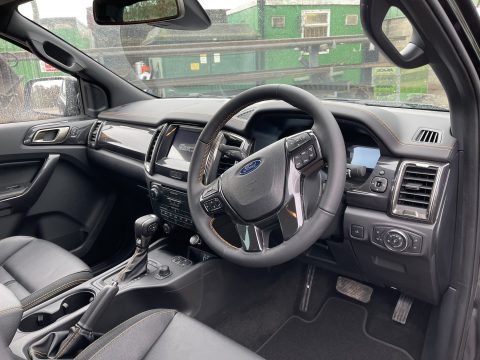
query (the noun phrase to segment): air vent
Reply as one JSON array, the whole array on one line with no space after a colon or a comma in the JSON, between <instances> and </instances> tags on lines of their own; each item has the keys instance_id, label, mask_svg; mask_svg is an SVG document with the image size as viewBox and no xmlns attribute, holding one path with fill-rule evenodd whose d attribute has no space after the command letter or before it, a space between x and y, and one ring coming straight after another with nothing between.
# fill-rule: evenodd
<instances>
[{"instance_id":1,"label":"air vent","mask_svg":"<svg viewBox=\"0 0 480 360\"><path fill-rule=\"evenodd\" d=\"M160 137L160 130L157 130L153 136L148 149L146 156L146 162L149 163L151 162L156 145Z\"/></svg>"},{"instance_id":2,"label":"air vent","mask_svg":"<svg viewBox=\"0 0 480 360\"><path fill-rule=\"evenodd\" d=\"M397 204L427 209L429 208L432 193L438 170L438 168L424 168L412 165L406 167L402 180L397 201Z\"/></svg>"},{"instance_id":3,"label":"air vent","mask_svg":"<svg viewBox=\"0 0 480 360\"><path fill-rule=\"evenodd\" d=\"M434 205L437 186L443 169L447 165L438 165L426 163L402 163L396 191L392 206L392 210L393 214L402 216L411 217L422 220L431 220L432 212Z\"/></svg>"},{"instance_id":4,"label":"air vent","mask_svg":"<svg viewBox=\"0 0 480 360\"><path fill-rule=\"evenodd\" d=\"M413 140L417 142L430 143L440 143L441 141L441 132L436 130L430 129L419 129Z\"/></svg>"},{"instance_id":5,"label":"air vent","mask_svg":"<svg viewBox=\"0 0 480 360\"><path fill-rule=\"evenodd\" d=\"M150 172L151 168L151 166L155 151L156 148L157 150L157 145L161 137L160 137L162 129L161 127L160 129L156 130L156 131L152 137L145 158L145 167L148 172Z\"/></svg>"},{"instance_id":6,"label":"air vent","mask_svg":"<svg viewBox=\"0 0 480 360\"><path fill-rule=\"evenodd\" d=\"M221 175L236 163L236 160L227 156L223 154L222 154L219 160L218 166L217 169L217 177ZM224 134L225 140L225 144L229 146L232 146L240 148L243 146L244 141L238 138L232 136L228 134Z\"/></svg>"},{"instance_id":7,"label":"air vent","mask_svg":"<svg viewBox=\"0 0 480 360\"><path fill-rule=\"evenodd\" d=\"M90 146L95 147L97 142L101 127L103 123L100 121L96 121L98 122L95 122L91 129L89 136L89 142Z\"/></svg>"}]
</instances>

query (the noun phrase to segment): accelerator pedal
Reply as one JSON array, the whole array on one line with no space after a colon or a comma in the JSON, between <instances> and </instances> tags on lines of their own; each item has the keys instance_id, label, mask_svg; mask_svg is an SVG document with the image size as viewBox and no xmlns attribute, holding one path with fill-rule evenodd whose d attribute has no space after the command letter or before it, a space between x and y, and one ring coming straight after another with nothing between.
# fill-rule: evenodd
<instances>
[{"instance_id":1,"label":"accelerator pedal","mask_svg":"<svg viewBox=\"0 0 480 360\"><path fill-rule=\"evenodd\" d=\"M403 325L406 323L411 307L413 303L413 299L412 298L405 295L401 294L398 300L394 311L391 319Z\"/></svg>"},{"instance_id":2,"label":"accelerator pedal","mask_svg":"<svg viewBox=\"0 0 480 360\"><path fill-rule=\"evenodd\" d=\"M373 292L373 288L361 283L354 280L339 276L336 283L336 290L340 293L346 296L354 299L363 303L369 303Z\"/></svg>"}]
</instances>

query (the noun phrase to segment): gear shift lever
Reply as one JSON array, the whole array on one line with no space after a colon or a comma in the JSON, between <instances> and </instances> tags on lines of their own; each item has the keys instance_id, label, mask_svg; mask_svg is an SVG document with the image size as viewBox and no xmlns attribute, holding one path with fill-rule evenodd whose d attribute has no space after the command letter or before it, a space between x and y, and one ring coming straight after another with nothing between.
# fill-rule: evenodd
<instances>
[{"instance_id":1,"label":"gear shift lever","mask_svg":"<svg viewBox=\"0 0 480 360\"><path fill-rule=\"evenodd\" d=\"M135 225L135 235L136 249L134 254L125 267L118 275L118 279L110 284L105 285L95 298L81 318L69 331L65 331L53 332L42 338L31 346L29 350L32 359L53 359L69 357L73 357L89 344L97 337L93 331L94 327L105 310L112 302L119 289L118 282L131 280L147 272L148 250L149 244L159 225L159 220L157 216L153 215L146 215L136 220Z\"/></svg>"},{"instance_id":2,"label":"gear shift lever","mask_svg":"<svg viewBox=\"0 0 480 360\"><path fill-rule=\"evenodd\" d=\"M156 231L158 227L159 223L159 219L156 215L150 214L151 215L146 215L139 218L135 222L135 232L136 244L137 248L147 249L149 245L153 235Z\"/></svg>"},{"instance_id":3,"label":"gear shift lever","mask_svg":"<svg viewBox=\"0 0 480 360\"><path fill-rule=\"evenodd\" d=\"M135 221L135 239L136 247L135 252L123 270L119 274L117 278L119 282L130 280L146 273L147 272L148 250L149 244L159 225L159 219L156 215L150 214L151 215L146 215L139 218Z\"/></svg>"}]
</instances>

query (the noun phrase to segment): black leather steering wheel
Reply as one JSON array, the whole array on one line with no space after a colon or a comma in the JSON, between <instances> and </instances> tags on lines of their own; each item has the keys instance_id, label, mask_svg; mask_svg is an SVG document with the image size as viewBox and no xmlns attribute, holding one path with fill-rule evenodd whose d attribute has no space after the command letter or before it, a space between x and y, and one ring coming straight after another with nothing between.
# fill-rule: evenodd
<instances>
[{"instance_id":1,"label":"black leather steering wheel","mask_svg":"<svg viewBox=\"0 0 480 360\"><path fill-rule=\"evenodd\" d=\"M335 119L318 98L299 88L288 85L266 85L253 88L239 94L224 105L206 125L200 136L191 159L188 180L188 197L191 214L200 237L219 255L232 262L249 267L264 267L276 265L292 259L308 249L327 229L332 222L340 204L344 190L346 173L346 154L343 136ZM205 171L209 155L219 133L228 121L237 113L248 106L262 100L282 100L310 115L313 119L312 129L280 140L254 153L236 164L208 185L204 185ZM328 163L328 178L317 207L307 217L303 192L303 181L306 176L325 168ZM214 217L227 214L236 226L242 246L237 248L219 235L213 225ZM284 241L271 248L269 238L273 224L279 225Z\"/></svg>"}]
</instances>

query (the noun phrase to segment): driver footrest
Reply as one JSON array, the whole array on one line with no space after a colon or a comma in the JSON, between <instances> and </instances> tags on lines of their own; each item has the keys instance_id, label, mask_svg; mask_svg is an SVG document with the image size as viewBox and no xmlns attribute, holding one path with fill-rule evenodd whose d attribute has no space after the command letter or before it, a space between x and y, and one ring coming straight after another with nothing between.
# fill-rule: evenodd
<instances>
[{"instance_id":1,"label":"driver footrest","mask_svg":"<svg viewBox=\"0 0 480 360\"><path fill-rule=\"evenodd\" d=\"M354 280L339 276L336 283L336 290L340 293L346 296L354 299L363 303L369 303L373 292L373 288L361 283Z\"/></svg>"}]
</instances>

